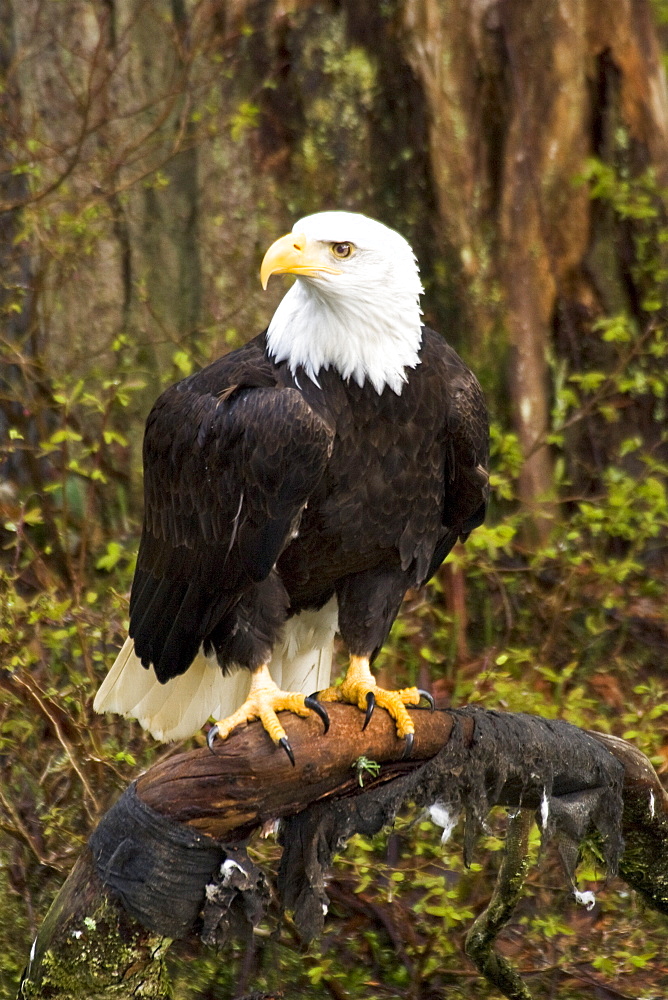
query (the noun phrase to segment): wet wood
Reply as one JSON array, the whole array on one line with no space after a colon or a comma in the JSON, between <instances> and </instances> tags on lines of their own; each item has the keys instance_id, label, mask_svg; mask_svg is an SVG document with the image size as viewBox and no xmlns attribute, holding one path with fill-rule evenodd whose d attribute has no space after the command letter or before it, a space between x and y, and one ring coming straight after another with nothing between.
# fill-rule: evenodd
<instances>
[{"instance_id":1,"label":"wet wood","mask_svg":"<svg viewBox=\"0 0 668 1000\"><path fill-rule=\"evenodd\" d=\"M446 711L412 711L416 729L414 749L410 760L401 760L406 745L396 737L394 725L385 712L377 711L365 733L361 729L362 714L351 706L330 704L331 731L324 737L320 720L286 716L283 721L295 755L295 768L282 750L273 746L257 722L237 731L227 741L167 758L139 777L136 790L143 803L170 819L231 845L241 842L264 823L299 813L314 802L360 794L357 763L362 756L381 765L377 776L365 772L364 789L392 780L429 760L450 743L459 755L475 745L475 719L482 716L493 726L510 716L483 712L458 717ZM143 996L168 1000L171 995L163 961L170 940L147 930L125 912L120 902L101 882L87 847L46 917L35 942L20 997L77 1000L93 995L100 1000L116 997L129 981L140 987ZM653 908L668 914L668 798L647 757L625 741L602 734L586 733L572 728L573 745L595 738L624 765L623 833L626 845L619 873ZM556 785L566 780L572 793L588 786L582 776L569 770L568 760L551 761L546 750L545 765ZM534 808L516 782L504 784L498 802ZM502 772L503 761L490 760L490 772ZM514 716L520 734L525 716ZM523 754L521 742L508 752ZM89 959L81 962L82 948Z\"/></svg>"},{"instance_id":2,"label":"wet wood","mask_svg":"<svg viewBox=\"0 0 668 1000\"><path fill-rule=\"evenodd\" d=\"M109 1000L113 998L141 996L145 1000L169 1000L172 995L164 960L171 941L146 929L126 914L121 903L99 880L91 852L86 847L48 912L31 949L17 1000Z\"/></svg>"},{"instance_id":3,"label":"wet wood","mask_svg":"<svg viewBox=\"0 0 668 1000\"><path fill-rule=\"evenodd\" d=\"M620 862L620 876L656 910L668 915L668 795L647 757L633 745L618 737L590 732L592 736L603 744L624 765L624 780L622 829L626 847Z\"/></svg>"},{"instance_id":4,"label":"wet wood","mask_svg":"<svg viewBox=\"0 0 668 1000\"><path fill-rule=\"evenodd\" d=\"M377 710L365 732L361 730L363 715L351 706L332 704L327 706L331 721L330 731L324 737L322 722L315 717L304 720L284 712L281 717L295 756L295 768L291 764L283 750L274 746L257 723L236 731L227 742L216 742L213 752L204 748L171 757L152 768L138 779L137 790L140 798L153 809L211 836L231 842L243 839L255 828L277 818L300 811L310 804L334 794L338 797L353 794L360 789L354 764L362 755L382 765L379 778L365 780L365 786L389 780L432 757L447 743L453 728L453 717L445 712L416 710L412 714L416 722L415 744L409 761L400 760L406 744L396 736L393 722L385 712Z\"/></svg>"}]
</instances>

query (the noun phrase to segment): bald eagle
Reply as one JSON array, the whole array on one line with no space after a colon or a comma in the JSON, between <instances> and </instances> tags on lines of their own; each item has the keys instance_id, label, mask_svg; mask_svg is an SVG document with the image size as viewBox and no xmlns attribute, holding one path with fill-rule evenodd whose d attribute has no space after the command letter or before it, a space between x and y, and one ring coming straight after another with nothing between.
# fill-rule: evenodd
<instances>
[{"instance_id":1,"label":"bald eagle","mask_svg":"<svg viewBox=\"0 0 668 1000\"><path fill-rule=\"evenodd\" d=\"M377 686L369 667L386 639L407 589L421 586L433 575L453 546L483 522L488 494L488 424L484 398L476 378L440 335L421 325L419 270L411 247L398 233L363 215L334 211L304 217L266 252L260 274L264 289L271 275L297 276L263 334L163 392L148 417L144 442L144 519L137 566L131 592L129 637L95 699L95 709L134 717L158 739L168 741L192 735L211 716L219 720L211 731L223 739L238 725L258 717L273 740L293 756L277 712L285 709L304 716L315 709L328 724L322 701L343 700L371 710L375 703L389 711L410 748L414 726L405 706L420 703L419 690L388 691ZM328 688L334 638L337 630L347 646L351 661L342 685Z\"/></svg>"}]
</instances>

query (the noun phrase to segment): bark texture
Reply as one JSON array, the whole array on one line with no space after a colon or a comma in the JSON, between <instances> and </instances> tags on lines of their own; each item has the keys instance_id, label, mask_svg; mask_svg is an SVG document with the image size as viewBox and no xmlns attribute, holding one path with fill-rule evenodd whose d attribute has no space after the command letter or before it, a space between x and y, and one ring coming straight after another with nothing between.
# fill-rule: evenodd
<instances>
[{"instance_id":1,"label":"bark texture","mask_svg":"<svg viewBox=\"0 0 668 1000\"><path fill-rule=\"evenodd\" d=\"M175 2L92 4L77 0L60 20L42 0L27 0L10 8L15 51L5 70L10 114L5 115L7 170L32 179L24 192L7 189L4 202L20 221L32 252L31 292L38 297L32 322L42 330L44 363L56 372L86 370L92 354L117 365L119 344L128 346L121 358L149 380L142 406L155 396L158 371L179 374L190 355L202 361L260 331L277 299L278 288L263 299L255 278L262 250L301 214L335 206L375 214L410 237L423 269L428 320L474 362L500 411L509 405L525 458L519 492L543 538L556 511L549 435L552 403L550 356L565 360L577 371L600 346L592 326L599 317L623 306L642 325L646 318L631 225L590 200L588 186L575 184L592 156L631 179L650 167L664 184L668 167L668 106L665 81L649 0L396 0L380 5L369 0L204 4ZM583 486L590 486L596 463L595 437L606 430L589 422L572 435L572 464ZM637 420L648 417L638 401Z\"/></svg>"},{"instance_id":2,"label":"bark texture","mask_svg":"<svg viewBox=\"0 0 668 1000\"><path fill-rule=\"evenodd\" d=\"M442 234L459 263L460 287L465 288L476 354L495 364L505 341L509 346L507 373L514 422L526 460L521 473L520 496L535 512L535 529L543 539L555 514L552 464L548 444L551 400L548 360L555 348L577 371L583 362L583 343L592 338L592 322L621 303L641 321L642 309L634 298L633 252L622 226L607 216L607 256L594 261L593 249L600 244L602 219L585 185L575 185L593 156L616 169L623 164L631 177L651 163L664 180L668 163L668 121L665 77L649 4L627 0L615 5L599 0L495 0L473 4L458 0L407 0L402 4L403 50L421 86L428 111L430 160Z\"/></svg>"},{"instance_id":3,"label":"bark texture","mask_svg":"<svg viewBox=\"0 0 668 1000\"><path fill-rule=\"evenodd\" d=\"M354 832L373 833L390 821L406 800L422 804L439 801L443 808L466 816L468 854L490 805L500 804L538 811L544 837L556 834L569 845L574 860L580 839L597 831L612 871L620 858L622 875L657 909L668 914L668 799L646 758L624 741L584 732L566 724L533 717L464 709L458 712L415 712L415 751L410 761L401 761L402 746L386 713L377 713L365 733L359 731L359 712L349 706L331 705L332 729L324 739L318 720L285 720L298 765L293 769L282 751L269 744L259 724L246 727L214 750L196 750L162 761L139 778L132 793L160 824L168 823L185 844L180 830L218 850L200 884L203 923L195 919L187 933L205 933L207 941L219 943L260 919L266 900L265 877L248 859L243 845L254 830L281 817L284 853L277 886L284 906L293 911L296 925L307 939L319 931L325 899L324 877L333 853ZM170 941L155 925L173 918L174 901L140 921L129 915L128 898L120 905L117 887L127 829L112 827L106 817L55 901L34 944L19 997L108 1000L120 996L169 997L163 959ZM489 958L494 938L509 917L525 876L526 822L499 878L510 868L511 898L497 890L495 912L473 932L471 952L483 972L499 985L520 981L507 962ZM166 877L171 884L180 864L171 862L144 874L147 889L159 893ZM149 844L138 840L128 858L137 881L142 851ZM111 863L100 860L99 842L113 829ZM359 771L361 756L381 764L378 774Z\"/></svg>"}]
</instances>

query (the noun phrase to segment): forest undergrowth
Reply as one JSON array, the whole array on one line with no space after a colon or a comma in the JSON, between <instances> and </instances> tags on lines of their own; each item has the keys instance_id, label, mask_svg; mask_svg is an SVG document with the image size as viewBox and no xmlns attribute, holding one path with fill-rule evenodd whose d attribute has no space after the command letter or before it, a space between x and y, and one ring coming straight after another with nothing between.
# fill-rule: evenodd
<instances>
[{"instance_id":1,"label":"forest undergrowth","mask_svg":"<svg viewBox=\"0 0 668 1000\"><path fill-rule=\"evenodd\" d=\"M524 457L500 405L492 429L492 500L489 521L456 550L426 589L411 594L376 665L388 682L430 686L440 707L475 703L504 711L525 711L629 738L652 759L660 774L668 772L667 445L668 342L662 311L666 276L662 262L668 231L661 220L665 197L650 172L632 183L593 160L583 182L608 209L634 225L636 281L644 288L641 322L625 310L592 323L586 353L577 369L555 353L552 359L552 422L548 436L535 444L553 455L554 491L528 510L517 503L517 481ZM15 340L2 344L3 358L12 369L2 412L11 416L3 458L0 646L0 995L13 996L38 925L99 818L140 769L191 744L159 747L132 722L92 714L93 696L125 635L129 589L139 534L137 444L141 430L132 403L142 386L131 338L123 336L110 345L111 358L78 371L53 371ZM369 841L356 836L337 861L329 888L331 907L323 937L303 953L289 919L263 924L251 943L235 944L224 957L188 944L173 949L178 1000L199 1000L255 992L270 997L433 999L445 996L492 997L462 951L466 929L488 901L503 839L505 812L496 810L469 871L463 867L461 828L444 844L437 814L403 815L395 828ZM621 881L607 880L593 843L583 851L577 886L596 892L592 910L578 907L554 851L534 834L532 870L526 893L500 945L539 997L659 998L668 995L666 921L645 909ZM195 352L175 351L167 382L201 362L202 345ZM252 849L270 866L277 860L274 844L257 840Z\"/></svg>"}]
</instances>

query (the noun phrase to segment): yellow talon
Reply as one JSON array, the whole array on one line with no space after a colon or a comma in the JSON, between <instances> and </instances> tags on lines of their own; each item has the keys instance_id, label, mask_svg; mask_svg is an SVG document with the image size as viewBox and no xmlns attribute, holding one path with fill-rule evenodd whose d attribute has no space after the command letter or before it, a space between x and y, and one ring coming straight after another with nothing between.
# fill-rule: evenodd
<instances>
[{"instance_id":1,"label":"yellow talon","mask_svg":"<svg viewBox=\"0 0 668 1000\"><path fill-rule=\"evenodd\" d=\"M277 717L277 712L287 710L304 717L310 715L310 709L305 704L305 695L297 693L282 691L272 679L266 664L252 673L251 685L247 699L233 714L215 724L215 735L225 740L237 726L258 718L274 743L278 744L287 738L285 731Z\"/></svg>"},{"instance_id":2,"label":"yellow talon","mask_svg":"<svg viewBox=\"0 0 668 1000\"><path fill-rule=\"evenodd\" d=\"M414 732L414 724L406 709L405 705L418 705L421 697L418 689L414 687L393 691L378 687L369 667L369 660L365 657L351 656L350 666L340 687L331 687L320 693L318 698L322 701L341 701L355 705L367 713L366 726L375 705L386 709L395 721L397 734L401 739Z\"/></svg>"}]
</instances>

